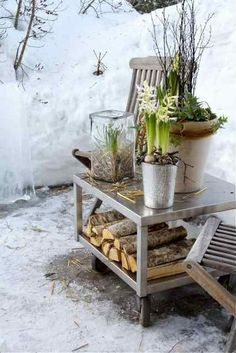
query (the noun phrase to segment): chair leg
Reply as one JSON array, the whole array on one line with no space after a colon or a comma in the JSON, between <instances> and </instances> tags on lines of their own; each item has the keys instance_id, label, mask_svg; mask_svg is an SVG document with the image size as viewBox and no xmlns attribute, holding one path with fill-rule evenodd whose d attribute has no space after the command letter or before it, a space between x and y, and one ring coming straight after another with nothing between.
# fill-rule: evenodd
<instances>
[{"instance_id":1,"label":"chair leg","mask_svg":"<svg viewBox=\"0 0 236 353\"><path fill-rule=\"evenodd\" d=\"M227 341L225 353L236 353L236 318L235 317L229 335L229 336Z\"/></svg>"},{"instance_id":2,"label":"chair leg","mask_svg":"<svg viewBox=\"0 0 236 353\"><path fill-rule=\"evenodd\" d=\"M207 292L232 315L236 317L236 301L235 297L222 286L200 265L197 263L189 260L185 260L183 265L187 273Z\"/></svg>"}]
</instances>

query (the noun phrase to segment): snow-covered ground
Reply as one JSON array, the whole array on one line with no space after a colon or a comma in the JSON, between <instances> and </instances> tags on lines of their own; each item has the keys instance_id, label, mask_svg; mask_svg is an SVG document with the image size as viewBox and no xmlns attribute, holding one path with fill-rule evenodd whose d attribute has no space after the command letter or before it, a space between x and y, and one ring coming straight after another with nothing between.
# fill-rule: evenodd
<instances>
[{"instance_id":1,"label":"snow-covered ground","mask_svg":"<svg viewBox=\"0 0 236 353\"><path fill-rule=\"evenodd\" d=\"M0 335L0 352L7 352L110 352L203 353L223 353L226 337L227 315L214 301L195 286L189 286L166 292L153 297L152 316L153 326L145 329L138 325L138 317L135 304L135 294L113 274L109 273L102 275L91 271L89 255L73 240L73 194L70 188L63 191L41 192L41 199L34 204L19 208L15 207L8 212L0 212ZM79 259L81 263L73 264L74 259ZM91 202L87 198L86 206Z\"/></svg>"},{"instance_id":2,"label":"snow-covered ground","mask_svg":"<svg viewBox=\"0 0 236 353\"><path fill-rule=\"evenodd\" d=\"M140 352L219 353L223 351L227 321L226 313L212 300L195 286L167 292L153 298L152 327L144 329L138 325L134 293L115 276L109 273L105 276L91 272L89 255L73 239L73 194L71 189L49 191L45 189L40 191L40 198L20 207L14 205L5 211L0 210L0 352L75 352L79 351L98 352ZM0 47L0 107L1 111L0 128L0 153L7 144L9 149L0 155L0 164L3 158L20 173L24 180L30 177L30 167L28 152L24 162L19 158L30 139L34 178L37 185L59 184L69 182L79 166L70 155L74 147L89 148L89 132L88 113L106 108L125 109L131 73L128 64L131 57L153 55L153 44L149 30L151 24L149 15L140 15L126 6L118 13L107 12L97 19L93 13L78 15L79 3L72 0L64 0L58 19L54 24L53 33L45 37L40 48L28 47L24 63L31 67L38 63L44 66L43 70L35 72L29 70L29 77L24 77L24 88L16 82L13 64L17 44L23 34L23 27L18 31L10 27ZM235 127L234 104L236 69L234 64L236 52L235 47L236 36L235 23L236 3L231 0L200 0L200 15L214 11L212 45L203 60L199 80L198 93L201 98L208 101L215 111L229 116L229 124L216 136L208 169L212 173L234 182L235 176ZM107 52L104 61L107 67L104 75L97 77L92 74L96 60L92 50ZM5 5L13 12L16 5L15 0L8 0ZM26 128L21 129L26 119L29 126L29 136ZM169 10L172 15L176 11L174 7Z\"/></svg>"},{"instance_id":3,"label":"snow-covered ground","mask_svg":"<svg viewBox=\"0 0 236 353\"><path fill-rule=\"evenodd\" d=\"M24 61L30 68L39 63L44 66L43 71L33 72L29 71L29 77L24 80L25 92L21 87L17 88L22 91L22 103L26 112L30 130L33 171L36 185L48 185L70 182L74 172L78 171L79 166L71 156L71 150L76 147L86 150L89 146L89 127L88 114L101 109L125 109L131 74L128 64L131 57L153 55L153 45L150 33L151 25L150 15L139 15L126 5L119 13L106 12L98 19L92 11L87 15L78 15L79 4L72 0L64 0L58 19L54 24L53 33L45 37L40 48L28 47ZM235 183L235 110L234 106L236 86L236 27L235 21L236 3L231 0L199 0L199 17L203 19L210 11L215 13L212 23L212 46L205 52L199 77L197 93L201 99L208 102L217 113L229 115L229 124L215 136L208 171ZM1 47L0 79L4 82L5 89L11 90L12 84L17 85L13 68L13 61L18 40L23 34L10 27L8 34ZM104 61L107 69L104 75L97 77L92 74L95 68L96 60L93 50L104 53L107 51ZM175 16L176 10L174 6L168 9L171 16ZM11 11L15 6L15 1L8 0L12 3ZM14 95L12 101L14 105Z\"/></svg>"}]
</instances>

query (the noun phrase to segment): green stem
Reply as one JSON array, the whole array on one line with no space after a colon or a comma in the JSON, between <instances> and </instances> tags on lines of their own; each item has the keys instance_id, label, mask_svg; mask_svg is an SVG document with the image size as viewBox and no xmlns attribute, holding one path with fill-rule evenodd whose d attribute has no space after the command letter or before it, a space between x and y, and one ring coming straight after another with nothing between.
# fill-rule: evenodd
<instances>
[{"instance_id":1,"label":"green stem","mask_svg":"<svg viewBox=\"0 0 236 353\"><path fill-rule=\"evenodd\" d=\"M160 150L162 154L166 154L168 151L170 135L170 125L169 121L165 122L161 121L158 121L156 125L157 134L156 132L157 138L157 145Z\"/></svg>"},{"instance_id":2,"label":"green stem","mask_svg":"<svg viewBox=\"0 0 236 353\"><path fill-rule=\"evenodd\" d=\"M147 154L149 155L153 153L155 141L156 133L156 119L155 114L151 113L147 113L145 114L146 124L147 143Z\"/></svg>"}]
</instances>

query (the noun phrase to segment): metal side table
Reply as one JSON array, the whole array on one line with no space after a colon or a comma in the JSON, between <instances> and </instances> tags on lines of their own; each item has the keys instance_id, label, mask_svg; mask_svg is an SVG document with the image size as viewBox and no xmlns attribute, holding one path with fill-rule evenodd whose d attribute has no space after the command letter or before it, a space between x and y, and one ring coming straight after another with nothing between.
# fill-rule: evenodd
<instances>
[{"instance_id":1,"label":"metal side table","mask_svg":"<svg viewBox=\"0 0 236 353\"><path fill-rule=\"evenodd\" d=\"M235 191L235 186L218 178L208 175L205 176L204 185L207 189L201 194L184 199L182 194L176 194L173 207L168 209L151 209L144 206L143 196L137 197L135 203L131 203L120 197L113 191L108 191L112 188L110 183L93 181L85 174L81 174L73 176L75 203L75 234L76 240L80 242L93 254L93 258L101 264L101 262L113 271L135 291L139 299L140 321L144 326L148 326L150 317L150 294L192 283L192 281L186 273L149 281L147 281L147 242L148 226L161 222L181 220L196 216L229 210L236 208ZM119 263L112 262L97 248L91 244L83 234L83 221L82 214L83 206L82 191L92 195L119 212L137 224L137 273L133 275L124 270ZM141 180L133 179L129 184L129 189L142 189L142 185ZM221 275L215 271L213 274L216 276Z\"/></svg>"}]
</instances>

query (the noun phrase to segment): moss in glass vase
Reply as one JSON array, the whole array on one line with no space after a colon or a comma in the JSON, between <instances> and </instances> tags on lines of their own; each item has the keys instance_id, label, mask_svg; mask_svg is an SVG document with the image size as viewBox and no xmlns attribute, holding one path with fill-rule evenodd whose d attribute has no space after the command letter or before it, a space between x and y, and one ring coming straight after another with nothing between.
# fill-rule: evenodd
<instances>
[{"instance_id":1,"label":"moss in glass vase","mask_svg":"<svg viewBox=\"0 0 236 353\"><path fill-rule=\"evenodd\" d=\"M93 178L104 180L110 182L116 182L121 180L126 177L133 177L133 143L124 143L123 135L124 133L123 126L117 127L113 126L113 124L103 125L103 130L101 135L96 140L96 148L92 155L92 170L91 170Z\"/></svg>"}]
</instances>

